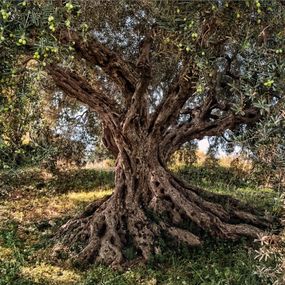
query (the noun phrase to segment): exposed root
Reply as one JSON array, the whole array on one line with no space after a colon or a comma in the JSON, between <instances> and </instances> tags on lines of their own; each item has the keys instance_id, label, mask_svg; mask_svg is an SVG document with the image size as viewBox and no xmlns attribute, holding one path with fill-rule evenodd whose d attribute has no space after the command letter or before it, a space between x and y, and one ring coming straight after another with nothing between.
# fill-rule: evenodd
<instances>
[{"instance_id":1,"label":"exposed root","mask_svg":"<svg viewBox=\"0 0 285 285\"><path fill-rule=\"evenodd\" d=\"M148 219L143 211L139 208L137 208L137 212L132 212L133 216L129 216L128 221L128 231L132 238L135 246L139 249L143 258L147 259L154 254L154 246L156 237L159 235L159 227Z\"/></svg>"},{"instance_id":2,"label":"exposed root","mask_svg":"<svg viewBox=\"0 0 285 285\"><path fill-rule=\"evenodd\" d=\"M83 218L88 217L94 214L97 209L105 202L109 199L111 195L107 195L103 197L97 200L96 200L92 203L87 206L83 213L82 213L77 217L79 218Z\"/></svg>"},{"instance_id":3,"label":"exposed root","mask_svg":"<svg viewBox=\"0 0 285 285\"><path fill-rule=\"evenodd\" d=\"M190 232L190 231L175 227L170 227L161 222L160 225L162 228L164 230L172 237L177 240L182 242L192 247L200 246L202 243L200 239L195 235Z\"/></svg>"},{"instance_id":4,"label":"exposed root","mask_svg":"<svg viewBox=\"0 0 285 285\"><path fill-rule=\"evenodd\" d=\"M221 220L230 222L251 224L261 228L268 228L272 222L272 218L263 216L257 209L248 204L242 202L228 195L218 194L207 191L196 187L192 187L188 185L184 182L176 179L173 176L170 180L172 185L177 189L183 193L189 200L193 200L200 204L204 209L209 211L220 218Z\"/></svg>"},{"instance_id":5,"label":"exposed root","mask_svg":"<svg viewBox=\"0 0 285 285\"><path fill-rule=\"evenodd\" d=\"M212 194L203 190L201 196L197 189L192 190L180 183L166 172L155 171L149 181L148 190L141 195L126 193L126 187L122 184L124 192L118 191L111 196L103 198L88 206L84 213L62 226L57 236L70 247L77 245L75 258L82 263L90 263L99 262L117 267L126 262L125 249L130 246L136 249L136 257L147 260L154 254L160 252L158 241L163 231L172 238L191 246L200 246L202 243L200 235L201 231L210 235L226 239L236 239L243 236L251 238L256 238L263 234L262 228L268 227L267 219L260 218L245 207L244 205L230 198L228 207L217 203L218 195ZM193 233L181 224L188 221L196 226L197 230ZM147 200L142 200L146 193L151 193Z\"/></svg>"}]
</instances>

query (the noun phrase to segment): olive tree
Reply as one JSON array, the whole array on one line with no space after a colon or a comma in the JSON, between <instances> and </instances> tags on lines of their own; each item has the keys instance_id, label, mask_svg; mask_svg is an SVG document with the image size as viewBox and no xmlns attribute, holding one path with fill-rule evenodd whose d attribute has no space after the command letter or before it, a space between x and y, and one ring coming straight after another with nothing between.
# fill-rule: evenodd
<instances>
[{"instance_id":1,"label":"olive tree","mask_svg":"<svg viewBox=\"0 0 285 285\"><path fill-rule=\"evenodd\" d=\"M147 260L153 255L160 252L159 238L165 234L190 246L201 246L203 233L224 239L255 238L268 226L268 220L260 216L254 208L227 196L218 195L187 184L176 177L166 166L170 156L187 142L207 136L222 136L227 132L243 132L262 120L265 114L284 103L284 4L282 0L262 1L185 1L179 0L159 1L143 0L46 1L1 1L1 46L5 52L0 54L6 69L12 70L17 64L16 75L32 65L38 69L43 80L52 80L56 89L86 105L96 112L102 123L104 145L116 157L115 178L115 188L113 194L92 203L85 212L67 222L60 230L58 235L71 251L75 248L76 258L84 262L101 262L115 266L126 261L125 248L132 245L136 250L137 256ZM192 232L182 225L187 221L192 224ZM4 81L8 82L10 77L8 72Z\"/></svg>"}]
</instances>

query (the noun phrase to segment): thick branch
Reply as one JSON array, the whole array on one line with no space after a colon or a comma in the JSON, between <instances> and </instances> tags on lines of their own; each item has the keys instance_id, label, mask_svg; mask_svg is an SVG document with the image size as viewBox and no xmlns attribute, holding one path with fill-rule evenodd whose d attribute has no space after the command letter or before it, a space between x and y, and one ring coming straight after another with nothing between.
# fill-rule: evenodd
<instances>
[{"instance_id":1,"label":"thick branch","mask_svg":"<svg viewBox=\"0 0 285 285\"><path fill-rule=\"evenodd\" d=\"M111 131L109 127L103 124L103 137L102 139L103 143L108 150L112 153L115 158L116 158L119 152L118 148L114 139Z\"/></svg>"},{"instance_id":2,"label":"thick branch","mask_svg":"<svg viewBox=\"0 0 285 285\"><path fill-rule=\"evenodd\" d=\"M194 89L193 83L191 82L192 78L192 71L189 71L189 67L185 67L178 76L174 79L172 84L169 89L168 93L164 98L153 115L150 124L150 131L157 132L162 132L168 128L178 116L180 111L186 102L190 97L193 93Z\"/></svg>"},{"instance_id":3,"label":"thick branch","mask_svg":"<svg viewBox=\"0 0 285 285\"><path fill-rule=\"evenodd\" d=\"M70 31L62 31L59 36L60 40L63 42L73 42L75 50L79 56L85 59L90 64L99 66L119 87L126 99L127 107L130 103L132 94L134 93L136 88L137 82L137 78L139 78L137 70L128 62L124 60L120 57L118 53L112 51L106 46L102 44L96 39L94 37L88 40L89 41L84 41L76 32Z\"/></svg>"},{"instance_id":4,"label":"thick branch","mask_svg":"<svg viewBox=\"0 0 285 285\"><path fill-rule=\"evenodd\" d=\"M153 30L150 30L142 42L140 48L139 55L137 63L137 68L140 74L139 81L137 85L134 93L132 97L131 104L127 113L123 128L123 131L126 135L131 126L136 122L136 129L142 128L147 125L148 117L148 88L151 78L151 64L150 60L151 52L151 48L153 40Z\"/></svg>"},{"instance_id":5,"label":"thick branch","mask_svg":"<svg viewBox=\"0 0 285 285\"><path fill-rule=\"evenodd\" d=\"M195 139L201 139L206 136L215 136L222 135L225 130L233 130L241 124L247 124L252 123L256 121L260 118L260 114L256 108L250 108L245 110L243 115L231 113L219 118L215 120L192 120L171 129L166 135L164 139L161 144L161 150L163 155L167 157L176 150L187 141Z\"/></svg>"},{"instance_id":6,"label":"thick branch","mask_svg":"<svg viewBox=\"0 0 285 285\"><path fill-rule=\"evenodd\" d=\"M96 112L97 112L102 121L106 123L110 126L116 125L116 129L118 127L117 120L120 114L119 106L113 99L98 91L94 88L83 78L74 72L55 65L50 65L47 70L49 74L53 79L56 85L64 92L69 96L74 98L83 103L87 105Z\"/></svg>"}]
</instances>

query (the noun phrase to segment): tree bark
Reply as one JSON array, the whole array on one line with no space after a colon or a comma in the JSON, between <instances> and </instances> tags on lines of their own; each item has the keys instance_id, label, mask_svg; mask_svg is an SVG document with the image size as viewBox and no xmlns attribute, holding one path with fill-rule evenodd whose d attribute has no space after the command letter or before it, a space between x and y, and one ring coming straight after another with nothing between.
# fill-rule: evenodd
<instances>
[{"instance_id":1,"label":"tree bark","mask_svg":"<svg viewBox=\"0 0 285 285\"><path fill-rule=\"evenodd\" d=\"M243 236L255 239L267 225L268 221L257 216L253 209L244 205L232 198L211 193L203 190L188 186L172 174L166 168L164 162L159 156L159 150L153 138L141 137L141 143L133 141L126 150L123 146L118 146L119 152L116 163L115 178L116 186L113 194L89 205L84 213L68 222L62 226L57 236L70 248L78 248L73 254L75 258L82 263L91 263L98 262L114 266L121 265L127 261L126 249L132 247L136 253L136 257L146 260L151 256L160 252L159 237L165 234L178 241L185 243L190 246L198 246L202 245L201 236L206 233L212 236L227 239L236 239ZM184 225L187 221L194 225L194 232L190 232ZM227 205L226 209L223 205Z\"/></svg>"},{"instance_id":2,"label":"tree bark","mask_svg":"<svg viewBox=\"0 0 285 285\"><path fill-rule=\"evenodd\" d=\"M222 135L225 130L232 130L242 124L251 124L259 119L259 111L252 107L245 105L243 112L237 114L232 111L230 103L224 104L217 102L214 93L205 93L201 104L190 108L185 103L196 94L197 73L194 67L185 63L171 83L168 91L154 112L150 112L150 99L149 88L152 84L151 53L151 45L153 34L152 30L142 42L136 67L123 60L119 55L111 51L93 38L85 44L76 33L64 33L60 36L62 41L74 40L76 53L92 64L99 66L121 90L125 97L124 108L109 94L105 94L100 86L91 86L84 77L75 72L56 65L50 65L47 70L58 87L68 95L87 105L96 112L102 121L104 132L103 140L105 145L116 158L115 188L113 194L89 205L84 213L63 225L56 236L66 245L77 260L88 263L99 262L114 266L120 265L127 261L126 248L131 247L136 251L136 256L147 260L152 255L160 252L159 239L165 234L178 241L195 247L202 244L201 237L206 234L225 239L235 239L242 237L256 238L268 224L267 220L260 217L254 209L232 198L215 194L187 185L172 174L166 167L169 156L185 142L206 136ZM182 122L178 117L186 111L190 118ZM221 110L219 116L211 113L214 108ZM185 225L191 223L191 232Z\"/></svg>"}]
</instances>

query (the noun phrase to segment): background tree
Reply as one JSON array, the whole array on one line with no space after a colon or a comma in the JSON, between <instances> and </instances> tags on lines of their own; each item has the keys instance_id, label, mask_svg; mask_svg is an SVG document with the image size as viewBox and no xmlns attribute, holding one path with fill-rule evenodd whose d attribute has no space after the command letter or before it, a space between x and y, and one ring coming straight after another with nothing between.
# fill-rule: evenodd
<instances>
[{"instance_id":1,"label":"background tree","mask_svg":"<svg viewBox=\"0 0 285 285\"><path fill-rule=\"evenodd\" d=\"M40 163L48 170L58 171L59 164L63 167L71 164L79 166L84 164L88 158L95 150L95 146L100 139L100 128L98 120L94 112L81 104L59 92L55 92L48 84L44 84L38 79L35 84L32 78L35 74L41 78L38 72L30 71L23 75L14 77L7 85L3 84L1 100L0 129L1 140L0 141L0 168L12 168L30 165L37 165Z\"/></svg>"},{"instance_id":2,"label":"background tree","mask_svg":"<svg viewBox=\"0 0 285 285\"><path fill-rule=\"evenodd\" d=\"M280 192L281 192L284 187L285 179L284 175L285 159L284 153L285 149L284 133L285 119L283 106L279 111L278 108L274 110L275 112L270 114L266 121L258 123L255 128L238 136L236 140L242 147L243 152L253 165L252 175L259 183L268 187L272 187Z\"/></svg>"},{"instance_id":3,"label":"background tree","mask_svg":"<svg viewBox=\"0 0 285 285\"><path fill-rule=\"evenodd\" d=\"M6 168L17 167L33 163L36 158L44 153L44 148L37 145L36 134L43 131L43 127L44 123L42 113L43 110L42 105L43 99L34 92L29 92L29 84L31 83L29 79L19 75L10 81L10 86L3 87L3 92L1 98L0 131L1 140L0 147L1 151L0 158L0 168ZM16 88L12 88L13 85Z\"/></svg>"},{"instance_id":4,"label":"background tree","mask_svg":"<svg viewBox=\"0 0 285 285\"><path fill-rule=\"evenodd\" d=\"M2 45L5 52L1 54L6 69L10 70L13 63L37 61L37 68L49 76L60 91L88 106L97 113L102 123L104 145L116 158L116 186L113 194L89 206L83 214L69 221L62 227L59 235L71 250L75 242L77 258L85 262L101 262L114 265L120 264L127 259L123 249L133 245L138 256L148 259L151 255L160 252L158 238L164 233L191 246L199 246L204 233L226 239L235 239L242 236L257 237L267 225L267 221L256 216L257 212L249 206L243 205L235 199L210 193L204 190L186 185L167 169L167 163L172 153L189 141L209 136L222 136L227 130L243 132L250 128L264 117L264 109L269 113L277 106L284 104L284 56L282 48L284 44L284 10L283 1L118 1L111 1L2 1L1 8ZM185 220L193 224L193 232L183 228Z\"/></svg>"},{"instance_id":5,"label":"background tree","mask_svg":"<svg viewBox=\"0 0 285 285\"><path fill-rule=\"evenodd\" d=\"M168 162L175 165L180 164L193 165L196 161L197 163L197 152L198 146L196 142L186 142L179 150L174 153L173 154Z\"/></svg>"}]
</instances>

